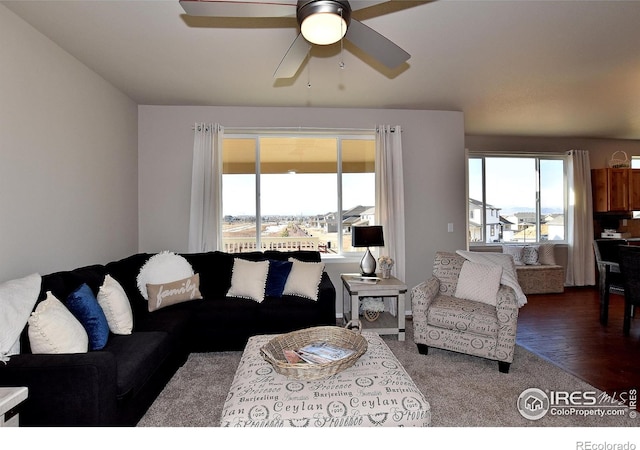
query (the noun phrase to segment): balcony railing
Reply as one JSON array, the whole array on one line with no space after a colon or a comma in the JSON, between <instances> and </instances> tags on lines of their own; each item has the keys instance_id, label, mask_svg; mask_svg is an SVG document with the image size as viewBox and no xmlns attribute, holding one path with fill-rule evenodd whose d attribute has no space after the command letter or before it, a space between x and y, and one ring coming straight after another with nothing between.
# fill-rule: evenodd
<instances>
[{"instance_id":1,"label":"balcony railing","mask_svg":"<svg viewBox=\"0 0 640 450\"><path fill-rule=\"evenodd\" d=\"M307 250L312 250L326 252L327 248L326 244L321 244L318 237L261 237L259 247L255 237L233 238L223 237L222 243L224 252L231 253L236 253L256 251L275 250L284 251Z\"/></svg>"}]
</instances>

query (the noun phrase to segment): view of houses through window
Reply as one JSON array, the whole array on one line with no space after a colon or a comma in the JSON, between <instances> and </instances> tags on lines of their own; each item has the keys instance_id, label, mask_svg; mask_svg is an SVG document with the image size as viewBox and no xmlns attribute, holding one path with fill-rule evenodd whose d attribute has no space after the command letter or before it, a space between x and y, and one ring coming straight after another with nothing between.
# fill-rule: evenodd
<instances>
[{"instance_id":1,"label":"view of houses through window","mask_svg":"<svg viewBox=\"0 0 640 450\"><path fill-rule=\"evenodd\" d=\"M516 242L564 241L566 234L566 192L565 158L561 156L502 156L471 154L468 159L468 198L469 210L468 239L470 244L479 243Z\"/></svg>"},{"instance_id":2,"label":"view of houses through window","mask_svg":"<svg viewBox=\"0 0 640 450\"><path fill-rule=\"evenodd\" d=\"M222 243L224 252L241 252L272 249L284 251L303 250L317 250L324 253L340 254L351 251L351 226L374 224L375 206L375 135L311 135L225 134L222 152L222 190L223 194Z\"/></svg>"}]
</instances>

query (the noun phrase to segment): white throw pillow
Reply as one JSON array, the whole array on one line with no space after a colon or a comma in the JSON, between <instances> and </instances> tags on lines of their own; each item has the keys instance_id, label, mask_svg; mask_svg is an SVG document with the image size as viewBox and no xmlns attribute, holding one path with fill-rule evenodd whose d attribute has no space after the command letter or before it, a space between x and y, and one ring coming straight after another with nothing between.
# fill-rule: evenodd
<instances>
[{"instance_id":1,"label":"white throw pillow","mask_svg":"<svg viewBox=\"0 0 640 450\"><path fill-rule=\"evenodd\" d=\"M325 265L321 262L305 262L289 257L289 261L293 263L291 271L287 279L283 293L283 295L295 295L311 299L317 301L319 285L321 280Z\"/></svg>"},{"instance_id":2,"label":"white throw pillow","mask_svg":"<svg viewBox=\"0 0 640 450\"><path fill-rule=\"evenodd\" d=\"M524 265L523 259L524 247L519 245L502 245L502 253L510 255L514 258L513 259L515 265Z\"/></svg>"},{"instance_id":3,"label":"white throw pillow","mask_svg":"<svg viewBox=\"0 0 640 450\"><path fill-rule=\"evenodd\" d=\"M144 298L148 300L147 284L161 284L171 282L188 278L194 275L193 268L185 258L172 252L164 251L151 257L141 268L137 278L137 285L140 292Z\"/></svg>"},{"instance_id":4,"label":"white throw pillow","mask_svg":"<svg viewBox=\"0 0 640 450\"><path fill-rule=\"evenodd\" d=\"M542 265L556 265L554 250L554 244L541 244L539 247L539 263Z\"/></svg>"},{"instance_id":5,"label":"white throw pillow","mask_svg":"<svg viewBox=\"0 0 640 450\"><path fill-rule=\"evenodd\" d=\"M460 298L481 302L495 306L503 268L498 265L487 265L465 261L462 266L454 296Z\"/></svg>"},{"instance_id":6,"label":"white throw pillow","mask_svg":"<svg viewBox=\"0 0 640 450\"><path fill-rule=\"evenodd\" d=\"M107 273L104 281L97 294L97 300L104 313L111 332L115 334L124 335L131 334L133 327L133 318L131 306L127 296L121 285Z\"/></svg>"},{"instance_id":7,"label":"white throw pillow","mask_svg":"<svg viewBox=\"0 0 640 450\"><path fill-rule=\"evenodd\" d=\"M269 266L269 261L250 261L239 258L234 258L234 263L232 272L231 287L227 293L227 297L237 297L251 299L260 303L264 300L265 290Z\"/></svg>"},{"instance_id":8,"label":"white throw pillow","mask_svg":"<svg viewBox=\"0 0 640 450\"><path fill-rule=\"evenodd\" d=\"M39 303L28 320L28 334L32 353L57 353L83 353L88 351L88 336L83 326L64 305L51 292L47 292L47 298Z\"/></svg>"}]
</instances>

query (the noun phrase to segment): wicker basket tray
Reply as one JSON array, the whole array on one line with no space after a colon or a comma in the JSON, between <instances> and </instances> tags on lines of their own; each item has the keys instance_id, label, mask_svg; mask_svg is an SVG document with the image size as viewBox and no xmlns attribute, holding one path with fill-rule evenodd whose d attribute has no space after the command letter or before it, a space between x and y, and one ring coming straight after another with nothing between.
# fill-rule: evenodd
<instances>
[{"instance_id":1,"label":"wicker basket tray","mask_svg":"<svg viewBox=\"0 0 640 450\"><path fill-rule=\"evenodd\" d=\"M348 329L335 326L321 326L295 331L277 336L261 347L260 351L264 359L270 363L278 373L293 379L306 381L326 378L346 369L354 364L367 350L367 341L361 335L359 331L352 331ZM343 348L355 350L350 356L333 362L319 364L297 363L290 363L285 359L283 350L296 350L309 344L319 342L326 342Z\"/></svg>"}]
</instances>

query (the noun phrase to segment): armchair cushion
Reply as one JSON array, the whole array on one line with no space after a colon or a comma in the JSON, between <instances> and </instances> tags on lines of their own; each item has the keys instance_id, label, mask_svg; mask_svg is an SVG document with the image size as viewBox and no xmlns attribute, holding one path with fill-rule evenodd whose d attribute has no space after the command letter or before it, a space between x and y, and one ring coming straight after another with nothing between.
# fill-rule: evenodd
<instances>
[{"instance_id":1,"label":"armchair cushion","mask_svg":"<svg viewBox=\"0 0 640 450\"><path fill-rule=\"evenodd\" d=\"M435 327L464 332L468 331L474 333L486 336L493 337L497 335L499 329L496 311L495 307L487 304L449 296L445 296L439 295L433 302L427 313L427 324Z\"/></svg>"}]
</instances>

